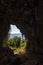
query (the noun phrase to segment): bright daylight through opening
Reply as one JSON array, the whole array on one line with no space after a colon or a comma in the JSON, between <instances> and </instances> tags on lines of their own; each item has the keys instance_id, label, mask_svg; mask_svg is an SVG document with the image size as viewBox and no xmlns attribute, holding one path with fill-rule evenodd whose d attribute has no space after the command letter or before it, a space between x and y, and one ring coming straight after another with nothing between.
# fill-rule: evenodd
<instances>
[{"instance_id":1,"label":"bright daylight through opening","mask_svg":"<svg viewBox=\"0 0 43 65\"><path fill-rule=\"evenodd\" d=\"M8 33L8 37L7 46L13 50L14 54L21 54L25 53L26 49L26 45L28 40L26 39L25 38L25 37L16 26L17 25L12 25L11 23L10 28L10 29Z\"/></svg>"}]
</instances>

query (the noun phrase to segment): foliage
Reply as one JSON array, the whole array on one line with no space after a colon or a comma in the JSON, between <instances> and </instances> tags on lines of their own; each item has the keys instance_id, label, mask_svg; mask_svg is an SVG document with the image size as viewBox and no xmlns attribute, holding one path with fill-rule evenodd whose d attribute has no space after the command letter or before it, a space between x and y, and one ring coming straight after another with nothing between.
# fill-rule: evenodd
<instances>
[{"instance_id":1,"label":"foliage","mask_svg":"<svg viewBox=\"0 0 43 65\"><path fill-rule=\"evenodd\" d=\"M15 47L20 47L20 44L21 38L17 37L15 37L11 39L8 39L7 44L5 45Z\"/></svg>"},{"instance_id":2,"label":"foliage","mask_svg":"<svg viewBox=\"0 0 43 65\"><path fill-rule=\"evenodd\" d=\"M18 50L20 53L22 51L23 53L23 49L27 47L26 46L30 45L29 44L29 40L27 39L23 40L25 39L20 39L22 38L15 36L17 37L11 38L13 39L8 39L7 44L6 45L10 47L13 51L17 51L18 54Z\"/></svg>"},{"instance_id":3,"label":"foliage","mask_svg":"<svg viewBox=\"0 0 43 65\"><path fill-rule=\"evenodd\" d=\"M16 37L13 38L15 45L17 48L21 46L20 45L21 38L16 36Z\"/></svg>"}]
</instances>

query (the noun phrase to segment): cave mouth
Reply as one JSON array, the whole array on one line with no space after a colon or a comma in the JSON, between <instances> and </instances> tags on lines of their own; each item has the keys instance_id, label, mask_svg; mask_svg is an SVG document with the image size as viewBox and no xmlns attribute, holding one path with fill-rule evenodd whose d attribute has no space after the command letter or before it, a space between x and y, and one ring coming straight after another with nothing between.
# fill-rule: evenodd
<instances>
[{"instance_id":1,"label":"cave mouth","mask_svg":"<svg viewBox=\"0 0 43 65\"><path fill-rule=\"evenodd\" d=\"M26 36L22 34L19 28L15 25L10 24L10 28L8 32L8 37L6 46L7 45L12 51L13 49L14 54L24 54L26 51L27 42L28 40L24 37Z\"/></svg>"}]
</instances>

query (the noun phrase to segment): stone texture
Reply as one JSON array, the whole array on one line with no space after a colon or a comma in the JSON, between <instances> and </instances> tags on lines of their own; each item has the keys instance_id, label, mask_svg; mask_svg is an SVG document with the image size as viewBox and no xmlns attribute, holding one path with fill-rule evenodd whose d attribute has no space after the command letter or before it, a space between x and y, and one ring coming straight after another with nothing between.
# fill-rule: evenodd
<instances>
[{"instance_id":1,"label":"stone texture","mask_svg":"<svg viewBox=\"0 0 43 65\"><path fill-rule=\"evenodd\" d=\"M30 47L29 45L27 48L26 54L28 54L29 61L28 59L25 64L23 63L22 65L43 65L43 0L0 0L0 54L2 50L2 55L3 57L3 53L5 53L5 52L7 53L9 52L4 51L6 52L3 51L2 46L3 48L3 41L6 37L10 28L10 24L14 24L20 29L23 34L25 34L25 36L29 39L30 43ZM8 65L6 64L1 64L4 65ZM15 65L17 65L16 62ZM1 58L1 54L0 56Z\"/></svg>"}]
</instances>

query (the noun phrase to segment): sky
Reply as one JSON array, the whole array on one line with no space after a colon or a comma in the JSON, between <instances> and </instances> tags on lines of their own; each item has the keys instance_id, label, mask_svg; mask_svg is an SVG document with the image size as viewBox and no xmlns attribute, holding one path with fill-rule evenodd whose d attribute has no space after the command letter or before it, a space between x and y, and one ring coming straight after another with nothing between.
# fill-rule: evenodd
<instances>
[{"instance_id":1,"label":"sky","mask_svg":"<svg viewBox=\"0 0 43 65\"><path fill-rule=\"evenodd\" d=\"M10 28L9 33L12 34L16 34L21 33L20 30L15 26L17 25L10 25Z\"/></svg>"}]
</instances>

